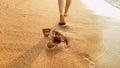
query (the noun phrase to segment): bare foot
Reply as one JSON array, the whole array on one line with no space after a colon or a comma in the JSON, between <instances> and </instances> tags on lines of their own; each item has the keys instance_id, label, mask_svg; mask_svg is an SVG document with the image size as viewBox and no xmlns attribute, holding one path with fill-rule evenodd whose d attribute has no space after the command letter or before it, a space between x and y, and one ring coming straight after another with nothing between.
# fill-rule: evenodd
<instances>
[{"instance_id":1,"label":"bare foot","mask_svg":"<svg viewBox=\"0 0 120 68\"><path fill-rule=\"evenodd\" d=\"M60 20L59 25L65 25L66 23L64 15L60 15Z\"/></svg>"}]
</instances>

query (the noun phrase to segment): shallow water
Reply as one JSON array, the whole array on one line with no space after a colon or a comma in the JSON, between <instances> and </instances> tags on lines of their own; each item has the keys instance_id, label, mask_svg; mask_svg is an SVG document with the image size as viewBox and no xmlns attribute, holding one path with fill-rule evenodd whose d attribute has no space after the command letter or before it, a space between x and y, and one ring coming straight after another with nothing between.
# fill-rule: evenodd
<instances>
[{"instance_id":1,"label":"shallow water","mask_svg":"<svg viewBox=\"0 0 120 68\"><path fill-rule=\"evenodd\" d=\"M120 0L104 0L107 2L119 9L120 9Z\"/></svg>"}]
</instances>

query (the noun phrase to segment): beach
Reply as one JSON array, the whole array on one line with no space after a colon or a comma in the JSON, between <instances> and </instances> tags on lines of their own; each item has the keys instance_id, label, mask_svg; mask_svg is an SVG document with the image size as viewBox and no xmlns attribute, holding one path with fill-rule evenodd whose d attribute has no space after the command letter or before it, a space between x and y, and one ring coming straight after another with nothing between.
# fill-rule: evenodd
<instances>
[{"instance_id":1,"label":"beach","mask_svg":"<svg viewBox=\"0 0 120 68\"><path fill-rule=\"evenodd\" d=\"M112 17L108 15L109 16L104 16L101 14L97 14L96 11L91 10L84 2L80 0L73 0L69 11L69 15L66 19L68 28L63 28L58 25L59 20L59 16L58 5L57 0L17 0L19 1L14 0L10 1L11 0L3 0L5 1L0 0L0 68L91 68L88 61L82 56L87 55L85 54L89 55L91 61L95 63L96 67L97 68L119 68L120 66L119 64L120 62L118 59L120 59L120 54L119 56L120 48L119 49L120 41L120 35L119 37L120 31L120 23L119 17L115 18L114 16ZM42 31L45 28L49 28L57 30L61 30L64 35L66 33L65 37L66 36L69 40L70 48L61 50L52 50L50 51L46 49L46 45L48 41L48 39L44 38Z\"/></svg>"}]
</instances>

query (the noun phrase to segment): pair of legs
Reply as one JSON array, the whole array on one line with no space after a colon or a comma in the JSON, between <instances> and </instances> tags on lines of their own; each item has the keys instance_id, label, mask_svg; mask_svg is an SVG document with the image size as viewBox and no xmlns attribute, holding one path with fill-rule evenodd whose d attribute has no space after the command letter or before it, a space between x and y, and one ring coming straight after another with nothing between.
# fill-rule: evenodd
<instances>
[{"instance_id":1,"label":"pair of legs","mask_svg":"<svg viewBox=\"0 0 120 68\"><path fill-rule=\"evenodd\" d=\"M69 9L71 2L71 0L66 0L66 3L64 3L64 0L58 0L59 10L60 14L60 18L59 25L65 25L66 24L65 17L66 15L67 17L67 13ZM65 8L64 9L64 7L65 7Z\"/></svg>"}]
</instances>

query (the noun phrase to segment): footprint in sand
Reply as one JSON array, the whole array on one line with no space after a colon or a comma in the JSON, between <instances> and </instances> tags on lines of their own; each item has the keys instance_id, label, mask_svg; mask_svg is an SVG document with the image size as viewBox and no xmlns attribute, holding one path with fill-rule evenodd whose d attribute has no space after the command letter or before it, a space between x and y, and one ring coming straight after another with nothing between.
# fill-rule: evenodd
<instances>
[{"instance_id":1,"label":"footprint in sand","mask_svg":"<svg viewBox=\"0 0 120 68\"><path fill-rule=\"evenodd\" d=\"M50 48L62 46L64 48L68 48L69 46L68 47L68 42L67 38L66 38L59 32L55 30L53 30L48 43L47 42L47 47Z\"/></svg>"}]
</instances>

